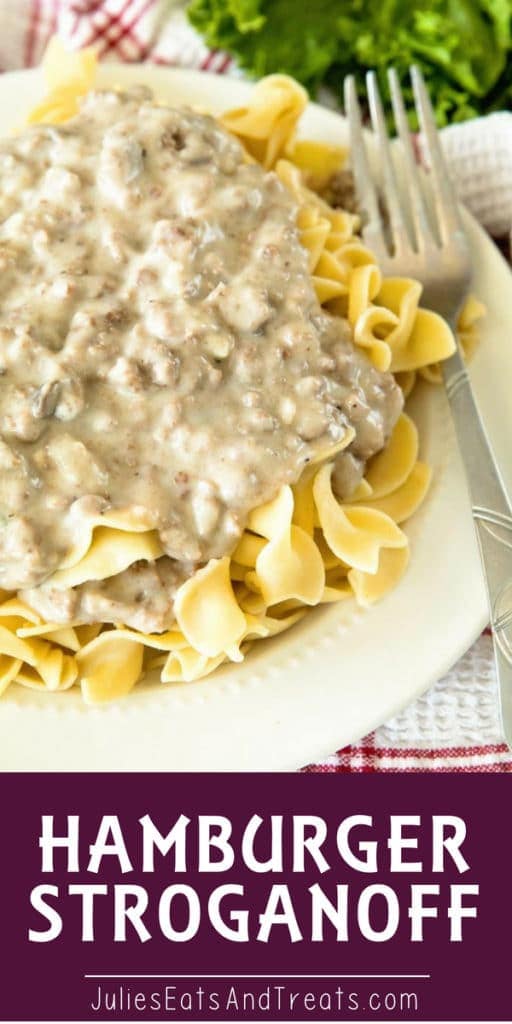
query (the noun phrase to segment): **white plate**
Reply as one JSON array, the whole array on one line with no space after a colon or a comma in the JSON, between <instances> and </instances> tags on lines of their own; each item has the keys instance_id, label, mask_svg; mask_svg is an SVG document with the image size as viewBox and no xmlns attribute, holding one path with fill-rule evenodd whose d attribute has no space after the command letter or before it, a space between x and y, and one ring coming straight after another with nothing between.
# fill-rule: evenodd
<instances>
[{"instance_id":1,"label":"white plate","mask_svg":"<svg viewBox=\"0 0 512 1024\"><path fill-rule=\"evenodd\" d=\"M332 606L310 613L302 623L279 638L256 645L244 664L223 669L202 683L141 687L116 707L93 709L83 706L78 691L45 697L12 685L0 703L0 767L4 769L292 769L320 758L358 738L400 710L442 675L470 645L487 621L486 602L463 475L443 391L425 386L414 398L412 409L421 431L423 457L434 467L434 482L427 501L408 526L412 555L410 569L398 589L372 610L361 612L352 605ZM496 249L474 221L467 218L475 265L474 291L489 306L481 346L470 368L479 403L502 464L507 484L512 491L512 405L510 398L512 351L511 274ZM251 89L246 83L217 76L159 68L111 65L101 68L101 84L149 83L160 98L179 104L187 102L215 112L242 103ZM6 133L42 95L40 72L18 72L0 76L0 134ZM332 112L311 104L303 120L303 133L311 137L345 143L346 123Z\"/></svg>"}]
</instances>

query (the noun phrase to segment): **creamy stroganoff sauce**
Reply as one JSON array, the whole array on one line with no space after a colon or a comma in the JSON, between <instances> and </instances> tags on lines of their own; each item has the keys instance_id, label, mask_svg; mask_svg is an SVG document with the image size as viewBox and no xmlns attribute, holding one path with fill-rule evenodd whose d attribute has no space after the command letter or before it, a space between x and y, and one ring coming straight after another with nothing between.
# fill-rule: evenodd
<instances>
[{"instance_id":1,"label":"creamy stroganoff sauce","mask_svg":"<svg viewBox=\"0 0 512 1024\"><path fill-rule=\"evenodd\" d=\"M309 461L354 428L355 440L336 459L334 486L341 498L350 494L363 473L366 460L384 446L402 406L401 394L391 375L378 373L353 345L349 325L320 308L295 224L296 204L275 175L246 160L241 145L210 117L157 105L146 89L89 94L78 117L60 127L38 126L0 144L0 588L20 592L36 610L56 621L123 621L136 628L162 630L172 621L172 600L177 586L205 561L232 551L250 510L273 497L282 484L295 482ZM117 576L62 592L50 582L84 523L110 509L132 506L158 531L165 556L151 564L139 563Z\"/></svg>"}]
</instances>

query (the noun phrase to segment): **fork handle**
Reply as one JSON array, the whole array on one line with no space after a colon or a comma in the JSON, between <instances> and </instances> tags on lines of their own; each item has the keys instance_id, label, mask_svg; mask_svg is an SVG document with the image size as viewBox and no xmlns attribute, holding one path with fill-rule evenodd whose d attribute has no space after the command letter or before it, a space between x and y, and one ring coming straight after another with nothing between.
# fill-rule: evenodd
<instances>
[{"instance_id":1,"label":"fork handle","mask_svg":"<svg viewBox=\"0 0 512 1024\"><path fill-rule=\"evenodd\" d=\"M486 584L498 679L503 730L507 742L512 748L512 506L508 498L495 458L479 413L466 369L458 347L454 354L442 364L444 380L466 473L471 499L473 516Z\"/></svg>"}]
</instances>

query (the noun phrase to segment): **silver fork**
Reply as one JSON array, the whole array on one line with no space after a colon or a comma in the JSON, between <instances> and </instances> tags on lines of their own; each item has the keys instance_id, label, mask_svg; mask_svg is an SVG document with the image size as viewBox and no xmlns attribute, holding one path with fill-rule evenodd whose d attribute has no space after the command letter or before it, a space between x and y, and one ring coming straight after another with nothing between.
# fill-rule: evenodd
<instances>
[{"instance_id":1,"label":"silver fork","mask_svg":"<svg viewBox=\"0 0 512 1024\"><path fill-rule=\"evenodd\" d=\"M422 304L441 313L454 329L471 280L471 257L458 206L439 141L429 97L420 70L413 66L411 74L416 109L429 160L429 175L422 175L418 169L398 77L393 68L388 73L393 112L405 174L406 189L400 189L393 150L387 133L383 109L375 73L367 74L367 92L372 125L376 137L382 177L381 193L388 213L383 217L379 201L379 191L371 168L362 127L360 107L353 77L345 79L345 108L350 128L352 165L359 204L364 217L363 240L374 253L385 275L403 275L418 278L424 285ZM466 473L487 591L500 696L502 725L507 742L512 748L512 508L476 403L459 345L455 351L442 365L444 380Z\"/></svg>"}]
</instances>

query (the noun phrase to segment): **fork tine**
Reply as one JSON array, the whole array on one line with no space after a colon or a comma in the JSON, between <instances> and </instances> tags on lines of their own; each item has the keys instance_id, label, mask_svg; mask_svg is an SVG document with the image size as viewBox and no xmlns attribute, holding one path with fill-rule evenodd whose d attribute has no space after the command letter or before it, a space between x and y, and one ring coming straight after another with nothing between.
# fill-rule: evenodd
<instances>
[{"instance_id":1,"label":"fork tine","mask_svg":"<svg viewBox=\"0 0 512 1024\"><path fill-rule=\"evenodd\" d=\"M458 210L458 202L451 182L439 139L432 107L421 71L417 66L413 66L410 71L417 113L420 126L426 141L434 189L438 222L441 238L445 243L453 233L463 230Z\"/></svg>"},{"instance_id":2,"label":"fork tine","mask_svg":"<svg viewBox=\"0 0 512 1024\"><path fill-rule=\"evenodd\" d=\"M355 187L360 206L367 216L367 220L363 227L363 237L375 246L387 252L387 248L382 228L382 220L379 208L377 194L368 160L362 125L361 112L354 76L346 76L344 83L344 98L345 112L348 120L351 142L351 156Z\"/></svg>"},{"instance_id":3,"label":"fork tine","mask_svg":"<svg viewBox=\"0 0 512 1024\"><path fill-rule=\"evenodd\" d=\"M394 67L388 70L388 78L394 118L404 157L410 208L413 222L416 245L418 251L423 251L427 246L437 244L432 231L417 164L398 75Z\"/></svg>"},{"instance_id":4,"label":"fork tine","mask_svg":"<svg viewBox=\"0 0 512 1024\"><path fill-rule=\"evenodd\" d=\"M398 186L391 150L390 142L387 132L386 123L379 91L376 73L372 71L366 75L367 90L372 126L377 138L383 170L384 183L384 195L389 216L392 243L395 256L405 249L410 249L411 243L407 226L403 215Z\"/></svg>"}]
</instances>

